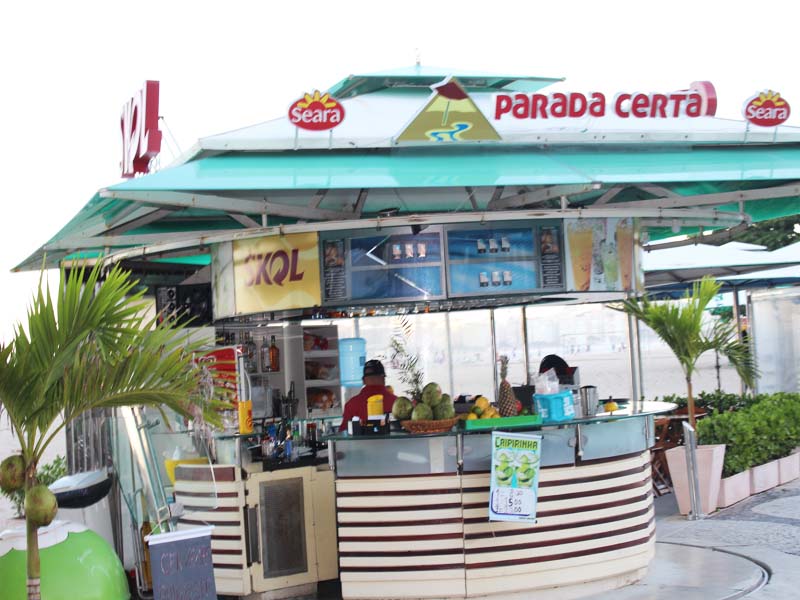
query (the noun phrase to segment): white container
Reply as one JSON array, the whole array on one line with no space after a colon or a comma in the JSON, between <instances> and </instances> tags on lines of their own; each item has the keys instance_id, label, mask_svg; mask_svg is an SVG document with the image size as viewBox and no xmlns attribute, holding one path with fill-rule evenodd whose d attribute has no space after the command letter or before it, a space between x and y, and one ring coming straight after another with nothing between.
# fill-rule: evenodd
<instances>
[{"instance_id":1,"label":"white container","mask_svg":"<svg viewBox=\"0 0 800 600\"><path fill-rule=\"evenodd\" d=\"M793 453L788 456L780 459L778 459L779 475L779 483L782 485L800 477L800 454L797 453Z\"/></svg>"},{"instance_id":2,"label":"white container","mask_svg":"<svg viewBox=\"0 0 800 600\"><path fill-rule=\"evenodd\" d=\"M716 510L719 497L720 484L726 445L698 445L696 454L701 500L701 509L704 514L709 514ZM665 453L680 513L687 515L690 511L689 486L686 465L686 455L684 446L667 449Z\"/></svg>"},{"instance_id":3,"label":"white container","mask_svg":"<svg viewBox=\"0 0 800 600\"><path fill-rule=\"evenodd\" d=\"M756 494L775 487L779 484L779 474L778 461L774 460L767 463L750 468L751 478L751 493Z\"/></svg>"},{"instance_id":4,"label":"white container","mask_svg":"<svg viewBox=\"0 0 800 600\"><path fill-rule=\"evenodd\" d=\"M720 488L718 504L718 508L725 508L749 497L750 495L750 472L748 470L726 478L722 478L720 482Z\"/></svg>"}]
</instances>

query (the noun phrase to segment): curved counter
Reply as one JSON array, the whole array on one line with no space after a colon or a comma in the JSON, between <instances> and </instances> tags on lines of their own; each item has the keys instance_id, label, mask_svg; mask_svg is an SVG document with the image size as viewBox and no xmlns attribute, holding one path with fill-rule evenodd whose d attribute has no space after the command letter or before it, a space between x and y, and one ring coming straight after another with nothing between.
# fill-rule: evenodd
<instances>
[{"instance_id":1,"label":"curved counter","mask_svg":"<svg viewBox=\"0 0 800 600\"><path fill-rule=\"evenodd\" d=\"M491 435L489 431L455 431L437 435L333 436L330 440L335 458L339 567L343 598L462 598L492 595L530 598L533 589L537 598L578 598L640 580L654 554L654 528L649 451L653 443L653 415L674 409L674 404L645 402L641 414L621 412L557 424L512 429L516 432L535 432L543 437L536 524L488 521L489 475L491 464Z\"/></svg>"}]
</instances>

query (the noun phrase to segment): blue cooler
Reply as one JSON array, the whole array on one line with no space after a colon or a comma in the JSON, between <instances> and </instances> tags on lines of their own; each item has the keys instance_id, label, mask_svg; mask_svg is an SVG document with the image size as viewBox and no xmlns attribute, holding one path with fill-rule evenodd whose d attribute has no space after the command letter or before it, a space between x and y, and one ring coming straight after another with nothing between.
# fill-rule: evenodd
<instances>
[{"instance_id":1,"label":"blue cooler","mask_svg":"<svg viewBox=\"0 0 800 600\"><path fill-rule=\"evenodd\" d=\"M567 390L554 394L534 394L534 399L536 414L541 415L543 423L547 423L567 421L573 419L575 416L573 395L571 391Z\"/></svg>"}]
</instances>

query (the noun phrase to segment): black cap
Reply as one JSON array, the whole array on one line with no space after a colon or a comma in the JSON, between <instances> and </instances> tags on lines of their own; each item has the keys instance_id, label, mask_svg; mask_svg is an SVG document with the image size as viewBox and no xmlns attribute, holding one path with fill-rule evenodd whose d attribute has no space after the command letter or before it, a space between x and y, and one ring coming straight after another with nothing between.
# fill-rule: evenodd
<instances>
[{"instance_id":1,"label":"black cap","mask_svg":"<svg viewBox=\"0 0 800 600\"><path fill-rule=\"evenodd\" d=\"M382 364L379 360L374 359L366 362L364 366L363 373L363 377L372 376L385 376L385 372L384 368Z\"/></svg>"}]
</instances>

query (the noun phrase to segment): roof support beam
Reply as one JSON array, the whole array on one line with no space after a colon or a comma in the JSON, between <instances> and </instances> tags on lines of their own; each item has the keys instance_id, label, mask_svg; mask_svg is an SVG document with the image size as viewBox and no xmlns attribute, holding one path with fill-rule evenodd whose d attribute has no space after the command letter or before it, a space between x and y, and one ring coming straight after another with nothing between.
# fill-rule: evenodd
<instances>
[{"instance_id":1,"label":"roof support beam","mask_svg":"<svg viewBox=\"0 0 800 600\"><path fill-rule=\"evenodd\" d=\"M601 206L606 204L609 202L625 189L626 186L617 185L613 186L606 191L596 200L590 205L593 207Z\"/></svg>"},{"instance_id":2,"label":"roof support beam","mask_svg":"<svg viewBox=\"0 0 800 600\"><path fill-rule=\"evenodd\" d=\"M228 216L234 220L241 224L247 228L259 228L263 225L246 215L234 213L229 213Z\"/></svg>"},{"instance_id":3,"label":"roof support beam","mask_svg":"<svg viewBox=\"0 0 800 600\"><path fill-rule=\"evenodd\" d=\"M466 191L468 196L469 201L473 210L477 211L479 209L477 201L475 197L474 190L472 187L466 187Z\"/></svg>"},{"instance_id":4,"label":"roof support beam","mask_svg":"<svg viewBox=\"0 0 800 600\"><path fill-rule=\"evenodd\" d=\"M661 186L653 184L640 184L636 186L640 189L657 197L680 197L680 194Z\"/></svg>"},{"instance_id":5,"label":"roof support beam","mask_svg":"<svg viewBox=\"0 0 800 600\"><path fill-rule=\"evenodd\" d=\"M308 204L312 208L318 208L325 196L328 190L324 189L319 189L312 198L311 202Z\"/></svg>"},{"instance_id":6,"label":"roof support beam","mask_svg":"<svg viewBox=\"0 0 800 600\"><path fill-rule=\"evenodd\" d=\"M689 196L673 196L666 198L656 198L648 200L625 202L625 208L688 208L701 206L720 205L731 203L792 197L800 195L800 182L787 185L750 190L746 190Z\"/></svg>"},{"instance_id":7,"label":"roof support beam","mask_svg":"<svg viewBox=\"0 0 800 600\"><path fill-rule=\"evenodd\" d=\"M256 200L225 196L162 191L154 192L115 192L104 190L100 192L101 197L125 199L145 204L178 208L192 208L212 210L218 210L228 213L261 214L265 213L275 216L322 220L340 220L352 217L352 213L301 206L293 206L275 203L265 200Z\"/></svg>"},{"instance_id":8,"label":"roof support beam","mask_svg":"<svg viewBox=\"0 0 800 600\"><path fill-rule=\"evenodd\" d=\"M692 236L682 240L661 243L644 245L643 250L650 251L686 246L687 245L705 244L710 245L720 245L729 241L737 234L747 229L750 223L744 222L729 228L716 231L706 235L702 235Z\"/></svg>"},{"instance_id":9,"label":"roof support beam","mask_svg":"<svg viewBox=\"0 0 800 600\"><path fill-rule=\"evenodd\" d=\"M149 224L157 221L170 214L174 213L175 211L171 209L152 209L149 213L137 218L125 222L120 225L109 229L104 232L104 235L117 235Z\"/></svg>"},{"instance_id":10,"label":"roof support beam","mask_svg":"<svg viewBox=\"0 0 800 600\"><path fill-rule=\"evenodd\" d=\"M367 198L368 190L369 189L363 188L359 190L358 196L353 208L353 213L348 216L352 217L354 215L360 217L364 207Z\"/></svg>"},{"instance_id":11,"label":"roof support beam","mask_svg":"<svg viewBox=\"0 0 800 600\"><path fill-rule=\"evenodd\" d=\"M57 250L70 250L90 248L121 247L146 245L162 243L172 240L178 241L187 240L204 240L207 236L241 233L242 229L232 230L212 230L185 232L178 233L174 232L154 234L129 235L65 238L43 246L46 251Z\"/></svg>"},{"instance_id":12,"label":"roof support beam","mask_svg":"<svg viewBox=\"0 0 800 600\"><path fill-rule=\"evenodd\" d=\"M557 199L562 196L568 196L587 192L588 191L599 189L600 184L594 183L580 184L558 185L541 188L524 193L505 197L495 201L490 201L488 209L493 210L498 210L529 207L537 205L552 199Z\"/></svg>"}]
</instances>

